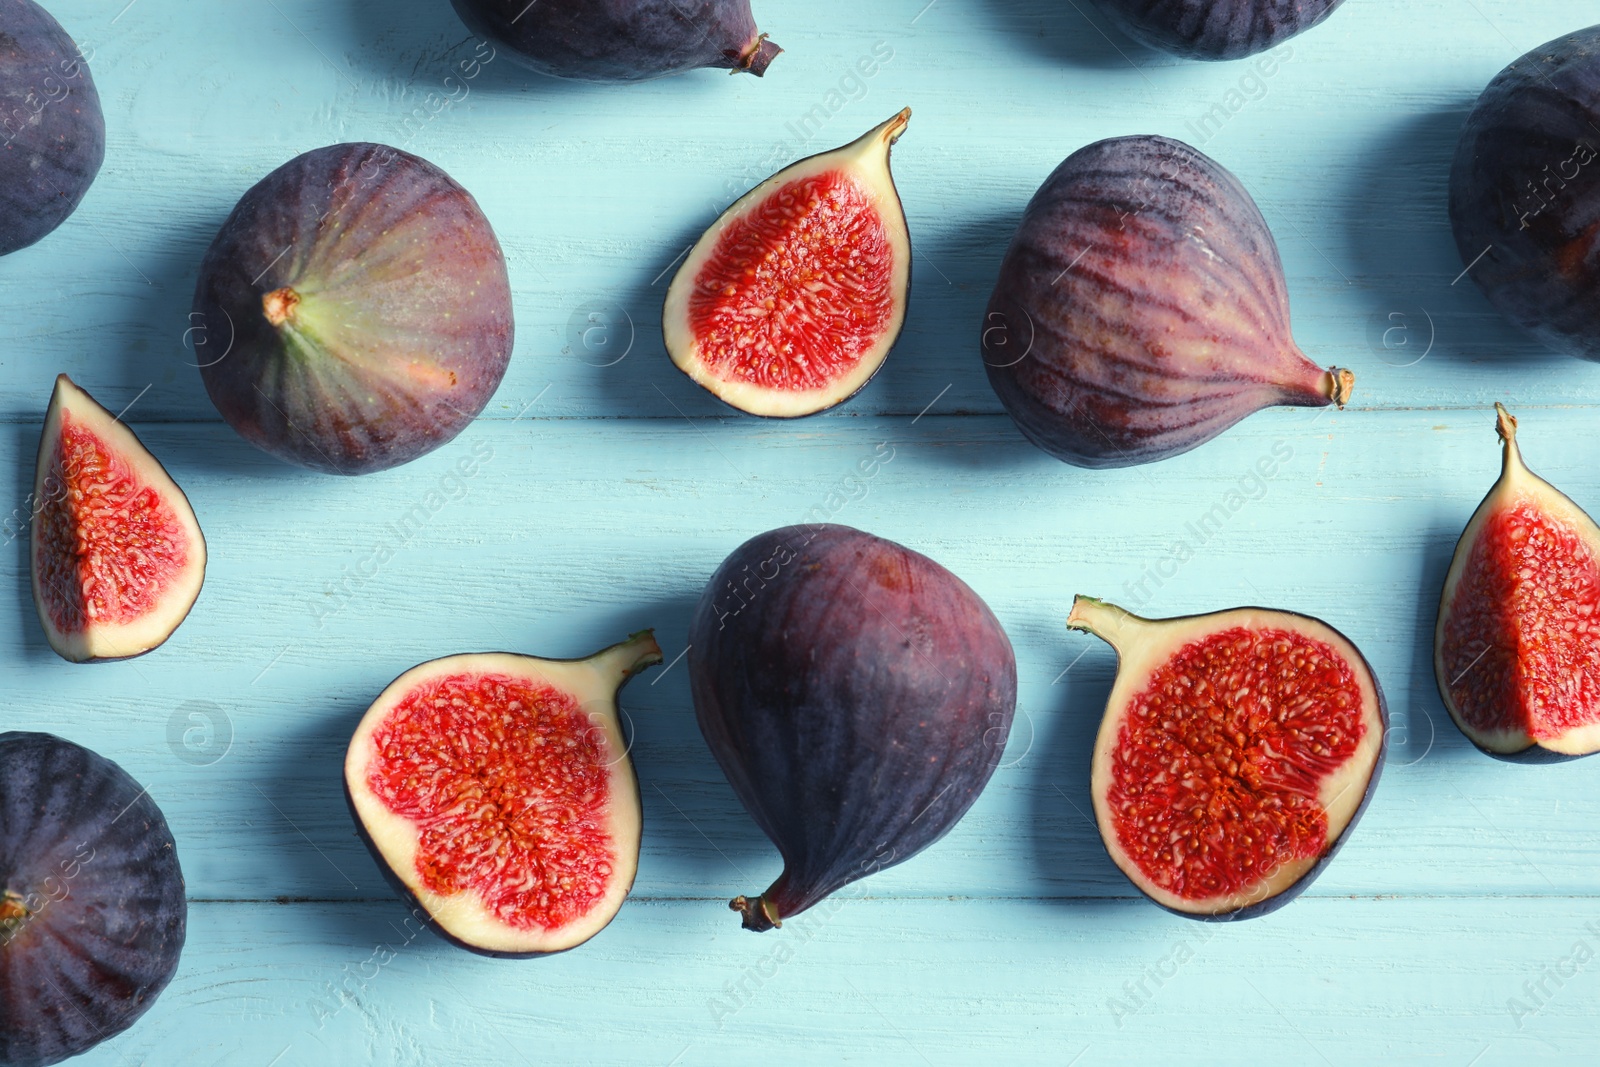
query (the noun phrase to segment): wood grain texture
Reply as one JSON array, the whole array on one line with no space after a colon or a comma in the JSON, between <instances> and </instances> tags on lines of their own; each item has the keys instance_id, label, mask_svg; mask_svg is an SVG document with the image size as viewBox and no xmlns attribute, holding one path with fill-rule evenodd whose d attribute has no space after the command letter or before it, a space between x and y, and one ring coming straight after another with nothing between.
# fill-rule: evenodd
<instances>
[{"instance_id":1,"label":"wood grain texture","mask_svg":"<svg viewBox=\"0 0 1600 1067\"><path fill-rule=\"evenodd\" d=\"M54 0L49 8L92 53L110 134L106 168L73 221L39 245L0 260L0 453L12 474L0 487L0 567L12 593L0 616L0 682L10 697L4 728L53 730L115 758L150 788L173 824L194 903L190 946L177 982L145 1021L83 1064L793 1063L1476 1062L1579 1061L1593 1042L1597 964L1570 963L1577 942L1600 948L1600 761L1536 768L1501 765L1474 752L1438 704L1428 656L1435 600L1457 534L1498 469L1490 401L1511 405L1529 465L1592 511L1600 507L1594 428L1600 367L1548 354L1501 322L1460 270L1444 214L1447 162L1468 107L1487 79L1523 50L1594 19L1579 0L1348 0L1206 141L1187 129L1248 72L1248 64L1191 65L1135 49L1082 0L756 2L758 21L787 49L762 81L708 73L624 88L557 84L491 61L458 104L409 122L476 47L443 0L278 0L264 5ZM856 525L934 556L993 606L1019 652L1020 714L1003 765L970 815L935 848L848 891L838 912L758 938L723 903L775 876L777 856L735 801L695 729L681 661L625 689L647 821L636 897L593 944L550 961L481 961L411 932L353 831L338 791L342 749L359 714L389 680L421 659L490 647L575 657L652 624L672 660L703 582L728 551L757 530L821 518ZM298 472L254 451L218 421L200 386L187 316L199 256L240 193L301 150L354 138L387 141L430 158L475 192L508 251L518 316L518 352L489 412L450 446L401 469L352 481ZM978 361L978 322L1011 229L1034 188L1061 158L1090 140L1140 131L1196 142L1252 189L1279 241L1301 347L1359 375L1350 411L1265 411L1195 452L1152 466L1094 473L1057 464L1025 443L999 409ZM1320 615L1362 645L1389 695L1396 729L1379 793L1345 849L1304 899L1260 922L1199 928L1142 903L1106 858L1086 813L1089 746L1114 668L1108 648L1063 626L1079 591L1167 615L1256 602ZM663 272L724 203L789 159L845 141L907 103L916 114L893 159L916 245L915 290L905 338L868 391L826 417L782 425L731 416L673 370L659 344ZM47 650L28 598L24 525L40 416L59 370L126 417L190 495L211 547L210 577L193 614L168 644L139 661L74 668ZM790 132L880 41L894 54L807 139ZM1270 480L1249 473L1280 442L1292 452ZM882 441L895 452L870 480L856 472ZM490 453L470 478L451 472L476 448ZM1203 537L1191 528L1220 504L1227 518Z\"/></svg>"}]
</instances>

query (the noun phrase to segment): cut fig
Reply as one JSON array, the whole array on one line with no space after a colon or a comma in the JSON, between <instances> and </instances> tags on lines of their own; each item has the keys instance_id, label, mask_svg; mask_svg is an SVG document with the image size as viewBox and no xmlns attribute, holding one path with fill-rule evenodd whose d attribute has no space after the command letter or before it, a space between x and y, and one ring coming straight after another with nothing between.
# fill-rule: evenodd
<instances>
[{"instance_id":1,"label":"cut fig","mask_svg":"<svg viewBox=\"0 0 1600 1067\"><path fill-rule=\"evenodd\" d=\"M1271 912L1303 892L1348 837L1378 782L1388 716L1379 683L1356 646L1321 620L1283 611L1244 607L1195 616L1149 621L1103 601L1078 596L1066 625L1098 635L1118 652L1118 670L1093 750L1091 790L1098 828L1111 859L1144 895L1172 912L1199 919L1244 919Z\"/></svg>"},{"instance_id":2,"label":"cut fig","mask_svg":"<svg viewBox=\"0 0 1600 1067\"><path fill-rule=\"evenodd\" d=\"M506 371L513 347L513 309L505 258L489 222L470 193L434 164L404 151L368 142L317 148L285 163L246 192L222 226L201 264L190 321L204 387L223 418L252 445L289 462L331 473L355 475L393 468L443 445L460 433L487 404Z\"/></svg>"},{"instance_id":3,"label":"cut fig","mask_svg":"<svg viewBox=\"0 0 1600 1067\"><path fill-rule=\"evenodd\" d=\"M37 463L31 522L32 587L35 604L51 648L72 662L112 660L140 655L164 643L188 614L202 587L206 563L206 544L187 497L132 431L63 374L57 378L43 429Z\"/></svg>"},{"instance_id":4,"label":"cut fig","mask_svg":"<svg viewBox=\"0 0 1600 1067\"><path fill-rule=\"evenodd\" d=\"M709 747L742 803L783 855L784 871L763 895L732 900L747 930L767 931L852 882L909 859L943 837L975 802L1003 755L1015 708L1017 678L1013 648L996 617L972 589L935 561L887 540L842 525L820 524L782 528L754 537L734 551L711 578L692 616L687 659L697 720Z\"/></svg>"},{"instance_id":5,"label":"cut fig","mask_svg":"<svg viewBox=\"0 0 1600 1067\"><path fill-rule=\"evenodd\" d=\"M796 162L755 187L732 205L694 245L669 286L663 312L664 342L675 365L697 383L734 408L756 415L787 418L813 414L843 402L863 388L881 366L902 330L909 292L911 248L905 217L890 171L890 149L910 121L909 107L846 146Z\"/></svg>"},{"instance_id":6,"label":"cut fig","mask_svg":"<svg viewBox=\"0 0 1600 1067\"><path fill-rule=\"evenodd\" d=\"M1600 751L1600 529L1579 506L1525 467L1516 440L1517 420L1497 403L1497 430L1502 443L1502 473L1466 525L1445 580L1435 632L1435 675L1442 699L1459 728L1483 752L1512 761L1543 762L1574 758Z\"/></svg>"},{"instance_id":7,"label":"cut fig","mask_svg":"<svg viewBox=\"0 0 1600 1067\"><path fill-rule=\"evenodd\" d=\"M345 767L345 791L359 832L393 886L433 920L431 925L444 939L478 954L518 959L572 949L593 936L613 919L634 883L642 829L641 801L615 698L623 684L663 657L649 630L583 660L550 660L503 653L456 655L421 664L391 682L363 717L349 745Z\"/></svg>"},{"instance_id":8,"label":"cut fig","mask_svg":"<svg viewBox=\"0 0 1600 1067\"><path fill-rule=\"evenodd\" d=\"M1319 368L1303 355L1292 337L1286 285L1275 242L1255 202L1235 176L1190 145L1160 136L1132 136L1097 142L1070 155L1034 194L1007 252L983 322L980 344L990 384L1025 437L1056 458L1086 468L1120 467L1172 457L1204 443L1256 411L1271 406L1344 406L1354 381L1351 371Z\"/></svg>"},{"instance_id":9,"label":"cut fig","mask_svg":"<svg viewBox=\"0 0 1600 1067\"><path fill-rule=\"evenodd\" d=\"M748 0L460 0L451 1L467 27L505 49L512 60L547 76L584 80L621 82L643 80L707 67L761 75L781 49L757 30Z\"/></svg>"},{"instance_id":10,"label":"cut fig","mask_svg":"<svg viewBox=\"0 0 1600 1067\"><path fill-rule=\"evenodd\" d=\"M153 1004L176 973L185 939L187 911L184 882L172 835L160 809L144 788L115 763L79 745L47 734L0 732L0 1062L10 1067L39 1067L73 1057L130 1028Z\"/></svg>"}]
</instances>

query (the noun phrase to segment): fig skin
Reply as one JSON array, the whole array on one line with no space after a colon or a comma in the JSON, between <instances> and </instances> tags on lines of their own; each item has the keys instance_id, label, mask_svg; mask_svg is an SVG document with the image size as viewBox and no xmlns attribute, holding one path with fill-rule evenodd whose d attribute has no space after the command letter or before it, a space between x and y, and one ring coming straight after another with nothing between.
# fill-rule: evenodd
<instances>
[{"instance_id":1,"label":"fig skin","mask_svg":"<svg viewBox=\"0 0 1600 1067\"><path fill-rule=\"evenodd\" d=\"M982 326L980 345L989 381L1021 432L1034 444L1064 462L1091 468L1128 466L1176 456L1210 440L1250 414L1268 406L1344 406L1355 378L1347 369L1321 370L1301 353L1290 332L1287 289L1274 240L1252 198L1233 175L1187 143L1152 135L1101 140L1070 155L1035 192L1005 256Z\"/></svg>"},{"instance_id":2,"label":"fig skin","mask_svg":"<svg viewBox=\"0 0 1600 1067\"><path fill-rule=\"evenodd\" d=\"M1187 58L1210 61L1238 59L1262 52L1323 22L1344 0L1100 0L1101 9L1128 35L1146 46Z\"/></svg>"},{"instance_id":3,"label":"fig skin","mask_svg":"<svg viewBox=\"0 0 1600 1067\"><path fill-rule=\"evenodd\" d=\"M468 28L504 49L513 60L541 74L568 79L615 82L645 80L701 68L718 68L761 75L781 49L757 30L748 0L537 0L452 0L453 6Z\"/></svg>"},{"instance_id":4,"label":"fig skin","mask_svg":"<svg viewBox=\"0 0 1600 1067\"><path fill-rule=\"evenodd\" d=\"M84 54L59 23L32 0L0 0L0 257L31 245L55 230L75 211L101 169L105 147L105 125L100 101Z\"/></svg>"},{"instance_id":5,"label":"fig skin","mask_svg":"<svg viewBox=\"0 0 1600 1067\"><path fill-rule=\"evenodd\" d=\"M1371 682L1382 739L1360 800L1340 832L1323 853L1295 882L1273 895L1231 911L1212 913L1189 911L1169 905L1147 890L1140 874L1126 870L1113 853L1107 838L1110 831L1101 818L1100 797L1096 796L1096 822L1106 854L1145 898L1170 913L1203 922L1242 921L1270 914L1297 898L1316 880L1345 843L1367 809L1379 781L1386 759L1389 737L1389 713L1382 686L1362 652L1348 637L1322 620L1296 612L1250 606L1162 619L1143 619L1105 601L1077 595L1066 627L1094 634L1111 645L1118 658L1117 675L1095 744L1094 762L1097 766L1112 743L1113 721L1131 697L1141 689L1150 669L1166 663L1165 656L1149 657L1143 653L1159 641L1179 647L1188 633L1190 641L1222 630L1235 620L1270 618L1276 624L1321 638L1331 636L1354 668Z\"/></svg>"},{"instance_id":6,"label":"fig skin","mask_svg":"<svg viewBox=\"0 0 1600 1067\"><path fill-rule=\"evenodd\" d=\"M309 151L276 169L243 196L203 258L190 321L204 384L218 411L246 440L280 459L324 472L353 475L389 469L450 442L485 407L506 371L513 345L512 303L504 256L490 225L470 193L428 161L382 144L351 143Z\"/></svg>"},{"instance_id":7,"label":"fig skin","mask_svg":"<svg viewBox=\"0 0 1600 1067\"><path fill-rule=\"evenodd\" d=\"M0 913L23 911L9 931L0 923L0 1062L10 1067L37 1067L75 1056L128 1029L151 1007L177 971L186 933L185 886L171 833L156 802L117 764L81 746L46 733L0 732L0 895ZM59 1000L70 987L73 998Z\"/></svg>"},{"instance_id":8,"label":"fig skin","mask_svg":"<svg viewBox=\"0 0 1600 1067\"><path fill-rule=\"evenodd\" d=\"M1553 350L1600 361L1600 28L1599 24L1545 43L1512 62L1489 83L1469 116L1455 154L1450 177L1449 214L1458 250L1473 279L1497 309Z\"/></svg>"},{"instance_id":9,"label":"fig skin","mask_svg":"<svg viewBox=\"0 0 1600 1067\"><path fill-rule=\"evenodd\" d=\"M1016 667L1012 647L1001 625L977 594L937 562L892 542L839 524L790 526L758 535L737 548L714 573L691 618L687 658L691 691L701 732L742 804L783 855L785 871L760 898L731 901L747 930L769 930L859 878L904 861L941 839L976 801L1004 751L1016 703Z\"/></svg>"}]
</instances>

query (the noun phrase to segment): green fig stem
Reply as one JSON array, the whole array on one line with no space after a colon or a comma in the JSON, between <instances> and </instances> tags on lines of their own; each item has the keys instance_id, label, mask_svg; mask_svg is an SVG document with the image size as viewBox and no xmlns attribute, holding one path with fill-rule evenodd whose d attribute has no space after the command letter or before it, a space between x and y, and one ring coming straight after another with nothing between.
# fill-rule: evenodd
<instances>
[{"instance_id":1,"label":"green fig stem","mask_svg":"<svg viewBox=\"0 0 1600 1067\"><path fill-rule=\"evenodd\" d=\"M597 652L590 660L599 670L617 673L620 686L647 667L662 664L664 656L650 628L631 634L627 640Z\"/></svg>"},{"instance_id":2,"label":"green fig stem","mask_svg":"<svg viewBox=\"0 0 1600 1067\"><path fill-rule=\"evenodd\" d=\"M1068 629L1091 633L1110 644L1120 652L1127 638L1151 624L1151 620L1136 615L1114 604L1092 597L1076 595L1066 624Z\"/></svg>"},{"instance_id":3,"label":"green fig stem","mask_svg":"<svg viewBox=\"0 0 1600 1067\"><path fill-rule=\"evenodd\" d=\"M281 326L294 316L294 312L300 301L300 297L292 288L283 287L265 294L263 298L263 311L269 323L275 327Z\"/></svg>"},{"instance_id":4,"label":"green fig stem","mask_svg":"<svg viewBox=\"0 0 1600 1067\"><path fill-rule=\"evenodd\" d=\"M1511 471L1524 468L1516 438L1517 420L1500 402L1494 404L1497 417L1496 429L1502 444L1502 477L1508 475Z\"/></svg>"},{"instance_id":5,"label":"green fig stem","mask_svg":"<svg viewBox=\"0 0 1600 1067\"><path fill-rule=\"evenodd\" d=\"M730 909L742 913L742 928L756 932L762 932L783 926L775 905L764 895L759 896L753 901L742 895L730 901Z\"/></svg>"}]
</instances>

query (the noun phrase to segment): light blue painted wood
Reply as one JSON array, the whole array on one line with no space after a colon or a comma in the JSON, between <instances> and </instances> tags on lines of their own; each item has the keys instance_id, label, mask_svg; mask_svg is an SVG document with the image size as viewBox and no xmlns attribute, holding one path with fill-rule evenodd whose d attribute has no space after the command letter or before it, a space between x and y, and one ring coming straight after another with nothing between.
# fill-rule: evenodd
<instances>
[{"instance_id":1,"label":"light blue painted wood","mask_svg":"<svg viewBox=\"0 0 1600 1067\"><path fill-rule=\"evenodd\" d=\"M1529 463L1586 506L1600 507L1592 427L1600 368L1542 353L1497 320L1460 271L1443 212L1447 162L1464 113L1487 78L1522 51L1594 18L1579 0L1348 0L1204 146L1253 189L1281 244L1302 348L1359 375L1352 410L1264 412L1198 452L1143 469L1088 473L1056 464L1021 441L987 389L976 352L977 321L1016 215L1051 166L1090 139L1146 130L1180 137L1249 67L1187 64L1135 50L1078 0L758 2L761 25L788 49L763 81L709 74L632 87L563 86L491 63L463 103L408 131L401 122L473 47L443 0L279 0L263 5L57 0L49 5L92 54L111 133L106 169L72 223L38 246L0 261L0 452L14 475L0 490L22 507L49 381L64 369L132 422L191 495L209 538L211 575L193 616L165 648L131 663L73 668L45 648L28 600L24 545L0 529L12 608L0 613L0 682L10 697L5 726L59 731L121 760L170 814L196 906L182 973L148 1019L84 1064L784 1063L1169 1062L1579 1061L1593 1044L1595 973L1566 964L1579 940L1600 947L1597 766L1509 767L1473 753L1437 703L1427 651L1434 599L1457 532L1497 470L1490 400L1514 403ZM681 662L625 691L647 811L637 897L592 945L549 961L494 963L404 933L401 909L356 841L339 795L338 763L354 719L389 679L423 658L486 647L578 656L646 624L681 652L690 604L721 557L757 530L825 515L903 541L954 568L991 603L1018 647L1022 714L1002 768L970 816L934 850L852 889L838 912L760 939L742 932L722 901L766 885L778 862L727 788L695 730ZM299 150L350 138L401 143L445 167L478 195L507 247L518 306L518 354L488 415L450 447L400 470L349 482L296 472L252 451L215 419L183 344L196 262L242 190ZM1073 592L1147 601L1160 614L1262 601L1327 617L1364 647L1390 694L1395 746L1374 804L1338 859L1301 902L1257 923L1198 928L1135 899L1086 820L1088 746L1112 673L1108 649L1062 626ZM659 343L660 274L726 201L786 159L849 139L906 103L916 112L894 162L916 241L916 290L906 338L867 393L825 417L789 425L731 417L670 369ZM807 144L786 131L880 41L894 54ZM1254 497L1158 589L1144 575L1233 487ZM633 332L626 358L572 347L570 324L594 310ZM403 544L390 527L434 487L453 497ZM1279 441L1294 453L1261 488L1240 480ZM493 450L478 475L458 486L446 474L475 445ZM847 476L883 440L895 458L865 485ZM371 577L349 582L382 543L395 555Z\"/></svg>"}]
</instances>

